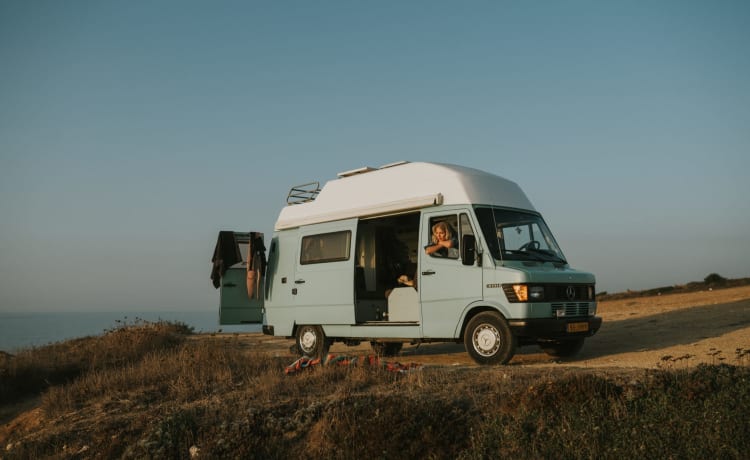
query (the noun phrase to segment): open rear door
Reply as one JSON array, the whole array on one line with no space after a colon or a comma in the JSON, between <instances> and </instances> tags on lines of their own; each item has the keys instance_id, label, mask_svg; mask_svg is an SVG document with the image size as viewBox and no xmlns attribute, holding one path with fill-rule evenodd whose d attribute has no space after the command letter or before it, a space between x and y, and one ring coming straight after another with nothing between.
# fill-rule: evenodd
<instances>
[{"instance_id":1,"label":"open rear door","mask_svg":"<svg viewBox=\"0 0 750 460\"><path fill-rule=\"evenodd\" d=\"M263 284L265 280L265 268L266 264L263 234L258 232L250 232L246 233L226 231L221 231L219 235L213 257L213 268L211 276L214 286L220 290L220 316L219 321L221 325L259 324L263 322Z\"/></svg>"}]
</instances>

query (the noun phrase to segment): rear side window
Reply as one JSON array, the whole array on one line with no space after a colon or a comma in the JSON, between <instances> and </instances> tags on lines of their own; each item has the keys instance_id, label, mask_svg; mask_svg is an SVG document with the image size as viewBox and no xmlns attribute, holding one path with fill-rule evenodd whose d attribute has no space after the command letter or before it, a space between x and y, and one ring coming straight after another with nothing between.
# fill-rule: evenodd
<instances>
[{"instance_id":1,"label":"rear side window","mask_svg":"<svg viewBox=\"0 0 750 460\"><path fill-rule=\"evenodd\" d=\"M341 231L337 232L327 233L305 236L302 239L302 244L300 254L300 262L302 265L340 261L348 260L350 255L351 231Z\"/></svg>"}]
</instances>

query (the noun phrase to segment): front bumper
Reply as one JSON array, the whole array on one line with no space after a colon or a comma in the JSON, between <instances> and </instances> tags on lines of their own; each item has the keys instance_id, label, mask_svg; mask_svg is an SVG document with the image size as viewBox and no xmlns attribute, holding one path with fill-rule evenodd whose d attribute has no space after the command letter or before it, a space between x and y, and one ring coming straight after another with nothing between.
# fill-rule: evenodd
<instances>
[{"instance_id":1,"label":"front bumper","mask_svg":"<svg viewBox=\"0 0 750 460\"><path fill-rule=\"evenodd\" d=\"M600 329L602 322L602 318L597 316L591 317L567 318L537 318L514 320L509 320L508 323L512 332L518 337L522 337L538 339L560 339L580 337L589 337L593 335ZM583 322L587 324L586 330L578 332L568 332L571 330L580 330Z\"/></svg>"}]
</instances>

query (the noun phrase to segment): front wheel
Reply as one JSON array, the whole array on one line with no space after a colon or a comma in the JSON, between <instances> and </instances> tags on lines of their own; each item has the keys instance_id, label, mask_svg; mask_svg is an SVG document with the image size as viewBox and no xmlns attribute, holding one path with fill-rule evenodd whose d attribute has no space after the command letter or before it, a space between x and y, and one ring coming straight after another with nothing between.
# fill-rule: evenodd
<instances>
[{"instance_id":1,"label":"front wheel","mask_svg":"<svg viewBox=\"0 0 750 460\"><path fill-rule=\"evenodd\" d=\"M313 358L319 358L323 359L327 353L330 346L329 342L320 326L303 325L298 327L295 335L297 348L302 356Z\"/></svg>"},{"instance_id":2,"label":"front wheel","mask_svg":"<svg viewBox=\"0 0 750 460\"><path fill-rule=\"evenodd\" d=\"M498 312L488 311L477 314L469 321L464 331L464 343L468 353L473 360L482 365L505 364L511 360L515 353L517 345L516 337L512 334L506 321Z\"/></svg>"},{"instance_id":3,"label":"front wheel","mask_svg":"<svg viewBox=\"0 0 750 460\"><path fill-rule=\"evenodd\" d=\"M562 358L570 357L576 355L583 347L585 339L583 338L576 338L574 339L552 341L544 341L539 343L542 350L551 357Z\"/></svg>"}]
</instances>

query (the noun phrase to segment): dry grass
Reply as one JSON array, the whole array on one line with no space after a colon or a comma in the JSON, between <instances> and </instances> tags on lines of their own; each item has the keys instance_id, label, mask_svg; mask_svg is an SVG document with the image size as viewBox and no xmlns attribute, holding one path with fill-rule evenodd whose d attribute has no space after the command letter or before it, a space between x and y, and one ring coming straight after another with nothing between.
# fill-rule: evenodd
<instances>
[{"instance_id":1,"label":"dry grass","mask_svg":"<svg viewBox=\"0 0 750 460\"><path fill-rule=\"evenodd\" d=\"M49 369L65 369L64 378L36 387L41 394L41 418L33 425L15 424L0 441L4 448L3 458L189 458L191 446L204 458L286 458L311 455L323 458L637 458L743 458L750 443L750 429L746 415L750 410L750 370L745 365L745 350L737 354L737 365L722 364L675 369L681 360L664 359L665 369L606 373L571 368L538 370L512 366L477 368L430 367L400 375L375 366L320 367L292 375L283 374L290 359L263 353L244 352L226 341L186 341L179 326L139 324L96 337L25 352L24 365L30 375L57 375ZM19 364L3 364L3 384L13 388L10 369L18 379Z\"/></svg>"},{"instance_id":2,"label":"dry grass","mask_svg":"<svg viewBox=\"0 0 750 460\"><path fill-rule=\"evenodd\" d=\"M141 359L145 355L176 347L192 329L182 323L166 322L149 322L137 320L132 323L124 323L96 337L86 337L23 350L14 356L5 356L0 363L0 404L8 403L28 395L37 393L47 387L71 381L86 373L95 373L109 368L126 366Z\"/></svg>"}]
</instances>

